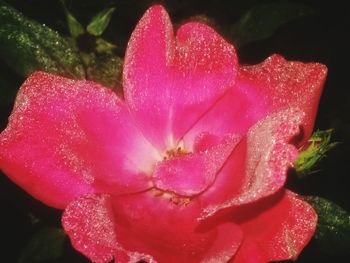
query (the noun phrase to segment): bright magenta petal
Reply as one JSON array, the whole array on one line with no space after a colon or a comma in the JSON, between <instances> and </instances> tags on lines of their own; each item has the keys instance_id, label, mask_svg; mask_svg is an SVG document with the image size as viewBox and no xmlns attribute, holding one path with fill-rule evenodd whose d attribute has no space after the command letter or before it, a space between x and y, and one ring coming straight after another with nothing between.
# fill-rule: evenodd
<instances>
[{"instance_id":1,"label":"bright magenta petal","mask_svg":"<svg viewBox=\"0 0 350 263\"><path fill-rule=\"evenodd\" d=\"M287 190L272 197L265 199L244 207L237 208L235 211L235 222L239 223L244 233L247 242L246 246L246 250L252 249L260 252L263 256L266 262L292 259L296 259L299 254L309 241L313 235L316 227L317 219L317 215L310 205L305 202L297 195ZM239 257L240 251L239 250L236 257Z\"/></svg>"},{"instance_id":2,"label":"bright magenta petal","mask_svg":"<svg viewBox=\"0 0 350 263\"><path fill-rule=\"evenodd\" d=\"M68 235L74 248L79 251L87 257L93 262L100 263L107 263L114 259L118 262L122 263L137 262L143 259L153 263L157 263L151 256L134 251L126 251L118 242L118 238L116 231L115 216L112 203L112 199L110 195L103 194L99 195L90 194L79 198L70 203L66 208L62 217L62 224L65 231Z\"/></svg>"},{"instance_id":3,"label":"bright magenta petal","mask_svg":"<svg viewBox=\"0 0 350 263\"><path fill-rule=\"evenodd\" d=\"M255 242L250 240L249 237L244 237L244 240L233 258L228 262L231 263L265 263L269 262L267 261L265 256L261 250L256 244Z\"/></svg>"},{"instance_id":4,"label":"bright magenta petal","mask_svg":"<svg viewBox=\"0 0 350 263\"><path fill-rule=\"evenodd\" d=\"M228 221L219 223L217 222L212 222L206 227L200 228L196 219L200 210L200 204L195 200L189 200L165 193L164 195L155 191L139 194L126 196L122 196L114 198L114 210L116 215L116 219L118 240L125 249L138 251L153 256L157 262L167 262L171 263L186 262L225 262L234 255L241 241L242 235L241 230L233 223Z\"/></svg>"},{"instance_id":5,"label":"bright magenta petal","mask_svg":"<svg viewBox=\"0 0 350 263\"><path fill-rule=\"evenodd\" d=\"M297 149L290 143L294 136L299 135L299 127L303 120L304 114L296 109L288 109L269 116L254 125L248 132L247 136L236 147L222 171L218 174L215 183L201 197L203 203L205 207L203 215L203 219L221 209L246 203L252 202L272 194L279 190L284 184L286 179L288 170L292 165L298 153Z\"/></svg>"},{"instance_id":6,"label":"bright magenta petal","mask_svg":"<svg viewBox=\"0 0 350 263\"><path fill-rule=\"evenodd\" d=\"M291 107L298 108L306 114L302 124L304 132L303 140L310 136L313 126L319 100L321 94L327 71L324 65L316 63L304 63L291 61L287 61L282 57L278 55L273 55L260 64L252 66L244 66L240 68L237 78L235 86L227 92L223 98L207 113L185 137L185 142L192 141L196 134L203 132L210 132L219 136L227 133L244 134L255 123L269 114Z\"/></svg>"},{"instance_id":7,"label":"bright magenta petal","mask_svg":"<svg viewBox=\"0 0 350 263\"><path fill-rule=\"evenodd\" d=\"M238 142L239 138L235 136L228 135L220 143L214 146L188 154L165 160L156 165L153 176L154 185L159 189L172 192L184 196L191 196L199 194L210 186L214 180L216 175L224 164ZM209 141L212 141L212 138L208 139L209 135L205 136L201 136L197 143L196 150L200 148Z\"/></svg>"},{"instance_id":8,"label":"bright magenta petal","mask_svg":"<svg viewBox=\"0 0 350 263\"><path fill-rule=\"evenodd\" d=\"M197 23L189 23L180 27L175 40L172 25L167 13L161 6L153 6L143 16L133 33L126 52L123 81L126 100L147 138L160 149L165 150L173 148L181 137L191 128L201 115L205 113L224 93L235 81L237 61L234 48L212 29L205 25Z\"/></svg>"},{"instance_id":9,"label":"bright magenta petal","mask_svg":"<svg viewBox=\"0 0 350 263\"><path fill-rule=\"evenodd\" d=\"M112 260L116 251L121 249L117 242L115 231L115 228L113 210L109 195L89 195L80 198L70 203L65 210L62 219L62 223L65 231L71 239L72 244L75 248L94 262L108 263Z\"/></svg>"},{"instance_id":10,"label":"bright magenta petal","mask_svg":"<svg viewBox=\"0 0 350 263\"><path fill-rule=\"evenodd\" d=\"M14 110L10 118L8 126L0 137L0 167L9 177L35 197L51 206L63 208L72 200L84 194L102 190L106 192L121 193L143 190L149 187L147 178L145 174L149 172L157 154L151 146L136 129L123 102L111 91L93 82L73 80L38 72L29 77L19 92Z\"/></svg>"}]
</instances>

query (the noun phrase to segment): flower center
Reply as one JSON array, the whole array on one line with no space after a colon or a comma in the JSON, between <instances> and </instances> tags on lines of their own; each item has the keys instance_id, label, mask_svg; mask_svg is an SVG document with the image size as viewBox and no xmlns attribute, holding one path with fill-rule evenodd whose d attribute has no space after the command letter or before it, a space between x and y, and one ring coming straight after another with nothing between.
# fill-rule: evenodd
<instances>
[{"instance_id":1,"label":"flower center","mask_svg":"<svg viewBox=\"0 0 350 263\"><path fill-rule=\"evenodd\" d=\"M189 152L186 151L183 147L179 146L178 147L168 150L165 152L165 157L164 155L163 160L167 160L174 159L174 158L188 154Z\"/></svg>"},{"instance_id":2,"label":"flower center","mask_svg":"<svg viewBox=\"0 0 350 263\"><path fill-rule=\"evenodd\" d=\"M151 192L155 197L162 198L176 205L181 205L185 206L189 204L191 202L191 198L177 195L174 193L166 191L163 191L159 189L153 188L151 191Z\"/></svg>"}]
</instances>

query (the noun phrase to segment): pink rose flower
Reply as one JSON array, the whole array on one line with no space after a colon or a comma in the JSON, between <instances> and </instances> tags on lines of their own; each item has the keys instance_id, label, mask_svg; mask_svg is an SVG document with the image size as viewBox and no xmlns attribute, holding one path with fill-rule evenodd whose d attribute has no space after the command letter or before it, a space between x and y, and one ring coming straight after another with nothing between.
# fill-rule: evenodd
<instances>
[{"instance_id":1,"label":"pink rose flower","mask_svg":"<svg viewBox=\"0 0 350 263\"><path fill-rule=\"evenodd\" d=\"M209 27L200 23L192 22L182 25L174 36L171 22L163 6L153 6L142 17L132 35L126 52L123 76L124 100L110 90L90 81L69 79L41 72L33 73L21 87L7 127L0 135L0 167L12 180L38 199L50 206L64 210L62 224L74 247L94 262L135 262L142 260L149 262L262 262L289 259L295 259L314 233L317 217L313 209L296 194L283 187L289 169L298 155L297 147L307 140L311 133L320 95L327 71L325 66L315 63L290 62L278 55L273 55L260 64L252 66L243 66L238 64L234 47Z\"/></svg>"}]
</instances>

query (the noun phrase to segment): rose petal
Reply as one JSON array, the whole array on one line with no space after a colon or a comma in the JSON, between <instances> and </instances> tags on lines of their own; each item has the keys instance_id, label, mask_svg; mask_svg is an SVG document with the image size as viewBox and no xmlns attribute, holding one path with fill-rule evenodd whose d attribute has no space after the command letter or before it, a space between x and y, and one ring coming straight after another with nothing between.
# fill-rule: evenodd
<instances>
[{"instance_id":1,"label":"rose petal","mask_svg":"<svg viewBox=\"0 0 350 263\"><path fill-rule=\"evenodd\" d=\"M280 193L265 200L262 200L244 207L236 208L234 221L239 223L245 235L245 240L243 244L247 249L259 250L261 255L263 255L265 262L276 261L291 259L296 259L299 254L309 241L313 235L316 227L317 219L317 215L310 205L303 201L301 197L287 190ZM240 249L235 257L240 258ZM236 263L235 259L233 262Z\"/></svg>"},{"instance_id":2,"label":"rose petal","mask_svg":"<svg viewBox=\"0 0 350 263\"><path fill-rule=\"evenodd\" d=\"M212 29L205 25L197 23L188 23L180 27L175 41L171 22L164 8L160 6L152 6L141 19L133 33L126 52L123 80L125 96L127 102L144 133L151 142L161 150L173 149L186 131L191 128L201 115L209 109L224 93L228 88L234 84L237 61L234 48Z\"/></svg>"},{"instance_id":3,"label":"rose petal","mask_svg":"<svg viewBox=\"0 0 350 263\"><path fill-rule=\"evenodd\" d=\"M68 234L75 249L79 251L94 262L109 262L113 259L115 252L119 247L116 237L113 211L110 198L108 195L88 195L71 202L66 208L62 217L62 222L65 232Z\"/></svg>"},{"instance_id":4,"label":"rose petal","mask_svg":"<svg viewBox=\"0 0 350 263\"><path fill-rule=\"evenodd\" d=\"M230 263L266 263L269 261L267 260L266 260L265 256L258 246L252 241L248 238L244 236L244 240L238 250L234 256L229 262Z\"/></svg>"},{"instance_id":5,"label":"rose petal","mask_svg":"<svg viewBox=\"0 0 350 263\"><path fill-rule=\"evenodd\" d=\"M191 200L168 194L154 191L145 193L118 197L114 198L114 210L116 214L116 219L118 240L123 247L129 250L136 250L145 254L152 255L157 262L221 262L212 260L225 259L226 260L232 257L240 244L242 236L240 229L234 224L228 221L217 224L219 222L212 222L203 229L198 228L199 225L196 219L200 211L200 205L195 199Z\"/></svg>"},{"instance_id":6,"label":"rose petal","mask_svg":"<svg viewBox=\"0 0 350 263\"><path fill-rule=\"evenodd\" d=\"M110 262L114 258L121 263L137 262L143 259L153 263L157 263L151 256L135 251L129 251L124 249L118 242L118 237L116 233L115 215L113 209L112 200L110 195L102 194L88 194L90 195L83 196L70 203L65 210L62 217L62 224L65 231L70 238L74 248L82 253L92 261L98 263Z\"/></svg>"},{"instance_id":7,"label":"rose petal","mask_svg":"<svg viewBox=\"0 0 350 263\"><path fill-rule=\"evenodd\" d=\"M239 138L233 135L228 135L217 145L204 150L176 157L161 162L155 166L153 178L154 185L159 189L166 191L170 191L183 196L191 196L199 194L209 187L213 182L216 175L223 165L238 142ZM208 141L206 136L202 137L195 148L203 147L203 141Z\"/></svg>"},{"instance_id":8,"label":"rose petal","mask_svg":"<svg viewBox=\"0 0 350 263\"><path fill-rule=\"evenodd\" d=\"M273 55L261 63L253 66L244 66L240 68L236 81L235 86L226 93L220 100L190 131L185 137L185 142L192 142L197 134L203 132L209 132L219 136L228 133L245 134L252 125L269 114L279 111L288 107L293 107L298 108L306 114L302 124L304 131L303 141L309 138L312 130L319 100L321 94L327 71L327 69L324 65L316 63L304 63L292 61L287 61L282 57L278 55Z\"/></svg>"},{"instance_id":9,"label":"rose petal","mask_svg":"<svg viewBox=\"0 0 350 263\"><path fill-rule=\"evenodd\" d=\"M49 205L63 209L70 201L84 194L102 190L106 192L121 193L139 191L149 188L149 182L144 173L150 172L152 164L157 157L157 153L136 129L123 102L111 91L97 84L86 81L72 80L44 73L37 72L27 79L19 92L14 110L12 114L7 128L2 133L0 137L0 167L9 177L35 197Z\"/></svg>"},{"instance_id":10,"label":"rose petal","mask_svg":"<svg viewBox=\"0 0 350 263\"><path fill-rule=\"evenodd\" d=\"M202 219L207 217L215 213L219 210L229 207L251 202L272 194L279 190L284 184L286 179L288 170L292 165L298 153L297 149L290 143L291 139L299 133L299 126L303 119L303 113L296 109L291 108L270 115L253 126L249 131L246 138L241 140L220 173L218 174L215 183L201 197L204 206L206 206L202 215Z\"/></svg>"}]
</instances>

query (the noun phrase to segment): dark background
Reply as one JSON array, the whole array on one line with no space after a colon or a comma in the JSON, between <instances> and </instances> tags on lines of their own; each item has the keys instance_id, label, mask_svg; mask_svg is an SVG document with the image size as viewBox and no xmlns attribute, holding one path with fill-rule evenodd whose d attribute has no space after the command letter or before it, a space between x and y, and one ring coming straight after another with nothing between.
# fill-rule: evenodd
<instances>
[{"instance_id":1,"label":"dark background","mask_svg":"<svg viewBox=\"0 0 350 263\"><path fill-rule=\"evenodd\" d=\"M281 54L290 60L315 61L328 65L329 73L321 100L315 128L322 129L334 128L333 140L341 142L318 166L319 172L300 180L292 178L288 184L293 190L301 194L322 196L336 203L346 210L350 212L349 173L348 166L350 162L350 128L349 55L349 14L345 1L306 1L292 1L303 2L315 10L314 14L291 21L282 26L270 37L247 45L238 49L240 63L252 64L260 62L273 53ZM60 226L60 216L61 212L47 207L32 198L1 174L0 179L0 230L1 262L16 262L23 248L33 234L42 226ZM94 1L72 0L67 2L69 9L75 14L79 21L86 25L92 16L105 7L113 4L117 7L111 22L103 37L119 46L118 53L122 56L128 39L133 28L143 13L154 1L123 0L117 1ZM173 21L178 24L191 17L205 15L216 29L227 38L231 38L229 29L243 13L254 5L273 1L207 1L193 0L191 1L158 1L166 6ZM64 14L58 0L9 0L6 1L29 17L47 25L64 35L68 35ZM11 110L16 92L24 78L15 74L0 57L0 129L4 128ZM316 241L312 241L301 254L297 262L341 262L348 261L345 253L340 255L330 254L319 247ZM58 262L89 262L70 247L66 241L64 256ZM33 217L40 219L38 223L33 224Z\"/></svg>"}]
</instances>

